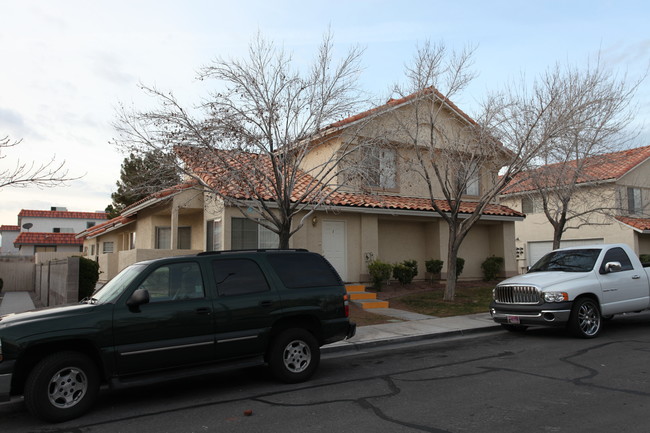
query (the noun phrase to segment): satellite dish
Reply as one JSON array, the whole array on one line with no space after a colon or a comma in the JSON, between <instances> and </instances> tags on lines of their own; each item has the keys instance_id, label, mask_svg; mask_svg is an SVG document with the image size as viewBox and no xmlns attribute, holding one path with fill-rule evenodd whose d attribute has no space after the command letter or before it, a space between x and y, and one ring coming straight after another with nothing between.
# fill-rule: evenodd
<instances>
[{"instance_id":1,"label":"satellite dish","mask_svg":"<svg viewBox=\"0 0 650 433\"><path fill-rule=\"evenodd\" d=\"M22 229L23 228L27 230L31 229L33 227L33 223L26 223L22 225Z\"/></svg>"}]
</instances>

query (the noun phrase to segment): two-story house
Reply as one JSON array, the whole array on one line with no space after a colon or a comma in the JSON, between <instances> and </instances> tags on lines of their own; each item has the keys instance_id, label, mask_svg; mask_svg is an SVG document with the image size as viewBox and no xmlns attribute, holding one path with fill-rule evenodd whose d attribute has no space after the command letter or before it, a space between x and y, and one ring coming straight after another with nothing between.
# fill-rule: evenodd
<instances>
[{"instance_id":1,"label":"two-story house","mask_svg":"<svg viewBox=\"0 0 650 433\"><path fill-rule=\"evenodd\" d=\"M18 226L20 231L13 241L19 255L33 255L40 252L82 252L83 242L74 235L79 232L106 221L108 216L103 212L79 212L69 211L65 208L58 208L54 207L49 210L21 210L18 216Z\"/></svg>"},{"instance_id":2,"label":"two-story house","mask_svg":"<svg viewBox=\"0 0 650 433\"><path fill-rule=\"evenodd\" d=\"M580 173L569 207L570 213L585 215L570 221L562 237L561 247L566 247L596 243L627 243L639 254L650 254L650 146L646 146L587 158L579 162L585 167ZM543 211L542 198L529 173L523 173L512 180L501 196L501 203L526 214L525 220L516 222L515 227L518 255L520 273L552 249L553 229ZM546 170L550 173L569 172L556 169L559 164L540 167L536 170ZM578 161L569 161L563 164L570 168L575 166Z\"/></svg>"},{"instance_id":3,"label":"two-story house","mask_svg":"<svg viewBox=\"0 0 650 433\"><path fill-rule=\"evenodd\" d=\"M393 263L413 258L419 262L419 279L425 278L424 262L432 258L446 260L449 234L446 222L433 210L427 186L411 169L408 161L412 161L413 145L401 140L403 136L396 134L388 139L390 146L376 145L371 151L376 153L374 172L366 178L367 185L348 184L329 197L325 206L317 208L308 221L290 240L291 247L304 248L321 253L330 260L345 281L368 281L367 262L374 258ZM99 254L98 259L103 272L102 278L109 277L129 263L160 254L180 254L192 251L277 247L277 235L243 216L239 209L227 205L221 200L190 183L155 194L125 209L119 217L80 233L86 249L103 252L105 242L112 243L113 256ZM482 276L480 264L490 256L504 257L506 275L517 273L514 252L514 222L523 219L522 213L495 203L486 208L481 219L472 229L461 247L459 255L466 260L463 278L478 278ZM394 130L390 125L396 113L404 119L409 117L415 98L407 97L340 121L322 130L310 143L310 152L303 162L305 173L340 150L343 145L361 134L370 137L375 133ZM185 149L179 156L184 160L187 169L201 174L203 183L210 184L220 175L215 151ZM485 174L469 184L461 211L468 213L475 209L476 203L472 201L495 175L498 167L480 167ZM444 116L463 122L474 121L452 104L444 109ZM437 201L445 209L445 201Z\"/></svg>"}]
</instances>

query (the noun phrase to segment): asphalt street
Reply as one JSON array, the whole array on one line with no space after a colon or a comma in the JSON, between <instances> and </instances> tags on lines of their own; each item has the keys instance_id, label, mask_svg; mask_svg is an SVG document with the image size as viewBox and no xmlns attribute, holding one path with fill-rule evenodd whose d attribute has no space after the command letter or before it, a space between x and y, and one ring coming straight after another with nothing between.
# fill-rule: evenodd
<instances>
[{"instance_id":1,"label":"asphalt street","mask_svg":"<svg viewBox=\"0 0 650 433\"><path fill-rule=\"evenodd\" d=\"M534 329L522 334L494 331L477 335L434 340L326 354L317 375L306 384L284 385L272 381L263 369L244 370L234 373L117 392L104 392L94 410L86 416L63 424L48 425L33 419L19 401L0 406L0 429L4 432L139 432L371 432L375 433L416 432L647 432L650 419L650 313L642 313L612 320L599 338L590 340L574 339L557 329Z\"/></svg>"}]
</instances>

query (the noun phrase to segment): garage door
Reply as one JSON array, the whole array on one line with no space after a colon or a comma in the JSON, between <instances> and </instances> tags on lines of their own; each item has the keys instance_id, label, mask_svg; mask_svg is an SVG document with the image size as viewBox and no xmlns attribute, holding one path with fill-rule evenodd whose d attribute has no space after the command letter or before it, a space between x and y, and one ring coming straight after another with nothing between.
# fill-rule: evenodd
<instances>
[{"instance_id":1,"label":"garage door","mask_svg":"<svg viewBox=\"0 0 650 433\"><path fill-rule=\"evenodd\" d=\"M531 266L546 254L552 250L552 241L543 241L539 242L528 242L528 266ZM604 243L604 239L602 237L597 239L589 239L567 240L562 240L560 246L562 248L573 247L594 244L600 244Z\"/></svg>"}]
</instances>

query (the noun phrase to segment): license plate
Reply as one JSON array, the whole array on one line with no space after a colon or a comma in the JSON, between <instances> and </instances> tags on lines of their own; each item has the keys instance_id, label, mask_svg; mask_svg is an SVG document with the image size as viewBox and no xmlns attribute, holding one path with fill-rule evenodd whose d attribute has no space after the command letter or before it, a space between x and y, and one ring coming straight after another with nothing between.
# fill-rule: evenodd
<instances>
[{"instance_id":1,"label":"license plate","mask_svg":"<svg viewBox=\"0 0 650 433\"><path fill-rule=\"evenodd\" d=\"M520 324L520 317L518 316L507 316L507 322L510 324Z\"/></svg>"}]
</instances>

